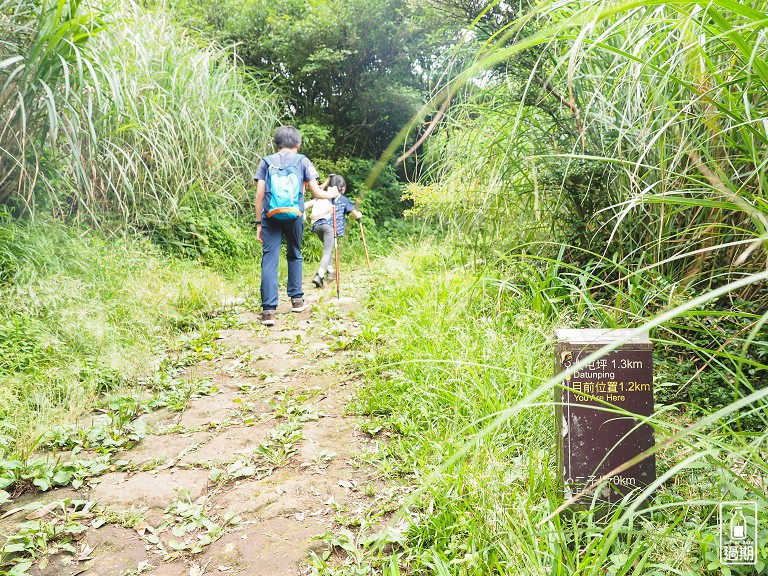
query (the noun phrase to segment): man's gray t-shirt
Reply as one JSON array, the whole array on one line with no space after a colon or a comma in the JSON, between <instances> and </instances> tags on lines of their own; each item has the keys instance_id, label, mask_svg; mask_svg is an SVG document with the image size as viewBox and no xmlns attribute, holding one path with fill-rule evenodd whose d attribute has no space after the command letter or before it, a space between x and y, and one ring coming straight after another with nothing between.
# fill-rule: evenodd
<instances>
[{"instance_id":1,"label":"man's gray t-shirt","mask_svg":"<svg viewBox=\"0 0 768 576\"><path fill-rule=\"evenodd\" d=\"M308 158L305 156L301 155L301 167L304 183L319 178L319 173ZM262 159L254 176L254 180L266 180L268 165L266 161ZM279 157L279 161L283 166L292 161L297 154L292 151L281 151L274 155ZM266 211L269 204L268 191L266 189L264 202L262 208L261 219L266 218ZM303 214L305 210L304 199L303 194L299 200L299 209Z\"/></svg>"}]
</instances>

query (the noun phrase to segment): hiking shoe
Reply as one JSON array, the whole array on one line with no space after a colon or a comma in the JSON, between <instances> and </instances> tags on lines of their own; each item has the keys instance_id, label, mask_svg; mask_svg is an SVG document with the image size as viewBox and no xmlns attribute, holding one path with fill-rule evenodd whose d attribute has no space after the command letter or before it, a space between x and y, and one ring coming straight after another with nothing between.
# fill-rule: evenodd
<instances>
[{"instance_id":1,"label":"hiking shoe","mask_svg":"<svg viewBox=\"0 0 768 576\"><path fill-rule=\"evenodd\" d=\"M328 271L326 276L329 281L334 281L336 278L336 273L333 271Z\"/></svg>"},{"instance_id":2,"label":"hiking shoe","mask_svg":"<svg viewBox=\"0 0 768 576\"><path fill-rule=\"evenodd\" d=\"M315 275L312 280L313 284L318 288L323 288L324 286L324 281L322 277L318 274L315 274Z\"/></svg>"},{"instance_id":3,"label":"hiking shoe","mask_svg":"<svg viewBox=\"0 0 768 576\"><path fill-rule=\"evenodd\" d=\"M275 310L263 310L261 314L261 324L268 326L272 326L275 324L276 312Z\"/></svg>"},{"instance_id":4,"label":"hiking shoe","mask_svg":"<svg viewBox=\"0 0 768 576\"><path fill-rule=\"evenodd\" d=\"M297 313L302 312L307 309L308 305L305 302L303 298L292 298L292 311Z\"/></svg>"}]
</instances>

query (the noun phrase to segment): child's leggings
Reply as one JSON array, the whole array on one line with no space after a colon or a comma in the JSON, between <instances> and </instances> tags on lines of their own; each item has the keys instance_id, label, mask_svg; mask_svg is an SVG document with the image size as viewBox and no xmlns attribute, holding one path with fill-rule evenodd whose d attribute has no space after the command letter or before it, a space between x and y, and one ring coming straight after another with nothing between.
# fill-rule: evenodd
<instances>
[{"instance_id":1,"label":"child's leggings","mask_svg":"<svg viewBox=\"0 0 768 576\"><path fill-rule=\"evenodd\" d=\"M318 274L323 277L330 266L333 253L334 241L334 235L333 226L325 224L313 227L313 231L323 243L323 252L318 271Z\"/></svg>"}]
</instances>

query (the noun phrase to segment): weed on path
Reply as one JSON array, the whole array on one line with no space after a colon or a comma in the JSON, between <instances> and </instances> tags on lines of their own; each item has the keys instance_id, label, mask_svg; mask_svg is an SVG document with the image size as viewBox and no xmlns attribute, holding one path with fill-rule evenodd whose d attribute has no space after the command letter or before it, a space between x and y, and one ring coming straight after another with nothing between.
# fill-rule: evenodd
<instances>
[{"instance_id":1,"label":"weed on path","mask_svg":"<svg viewBox=\"0 0 768 576\"><path fill-rule=\"evenodd\" d=\"M371 436L359 430L356 418L346 413L355 392L350 346L358 328L351 315L358 303L354 298L334 299L327 290L303 314L279 313L277 326L269 329L259 325L258 314L233 306L219 328L187 337L145 384L143 394L106 400L104 409L86 425L53 429L40 443L49 455L20 462L1 494L0 532L8 539L0 550L0 574L127 576L137 574L180 576L211 574L288 575L311 573L310 559L333 559L333 547L347 548L354 537L349 529L381 521L380 494L388 492L376 471L361 464L360 454L370 449Z\"/></svg>"}]
</instances>

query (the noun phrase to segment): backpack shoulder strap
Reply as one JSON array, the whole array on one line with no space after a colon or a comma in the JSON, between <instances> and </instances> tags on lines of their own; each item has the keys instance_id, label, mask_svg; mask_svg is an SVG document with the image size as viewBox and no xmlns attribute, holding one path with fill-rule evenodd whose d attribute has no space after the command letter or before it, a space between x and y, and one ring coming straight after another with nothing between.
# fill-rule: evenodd
<instances>
[{"instance_id":1,"label":"backpack shoulder strap","mask_svg":"<svg viewBox=\"0 0 768 576\"><path fill-rule=\"evenodd\" d=\"M305 156L296 152L295 156L285 163L281 162L282 158L277 154L270 155L262 157L269 167L282 167L280 168L291 167L296 168L300 167L302 162Z\"/></svg>"},{"instance_id":2,"label":"backpack shoulder strap","mask_svg":"<svg viewBox=\"0 0 768 576\"><path fill-rule=\"evenodd\" d=\"M304 155L297 153L296 153L294 157L288 162L287 161L286 166L291 166L295 168L297 168L301 167L302 162L305 157Z\"/></svg>"}]
</instances>

